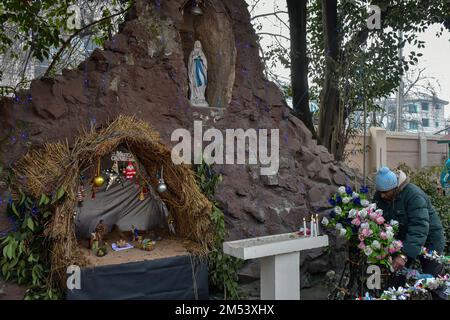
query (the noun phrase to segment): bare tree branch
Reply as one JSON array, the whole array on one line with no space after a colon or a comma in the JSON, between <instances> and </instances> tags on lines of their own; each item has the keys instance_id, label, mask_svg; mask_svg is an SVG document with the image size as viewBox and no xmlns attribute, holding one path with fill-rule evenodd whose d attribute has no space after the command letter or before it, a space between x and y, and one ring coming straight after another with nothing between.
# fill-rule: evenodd
<instances>
[{"instance_id":1,"label":"bare tree branch","mask_svg":"<svg viewBox=\"0 0 450 320\"><path fill-rule=\"evenodd\" d=\"M49 75L54 66L60 58L65 49L75 37L79 36L82 32L91 27L102 22L110 19L125 13L126 12L133 6L131 4L129 7L121 11L88 24L82 28L73 33L62 45L60 49L58 51L54 56L52 61L44 75L46 77Z\"/></svg>"},{"instance_id":2,"label":"bare tree branch","mask_svg":"<svg viewBox=\"0 0 450 320\"><path fill-rule=\"evenodd\" d=\"M277 15L282 13L284 14L288 14L288 12L286 11L274 11L274 12L262 14L256 15L254 16L250 19L251 21L262 17L274 16L278 16Z\"/></svg>"},{"instance_id":3,"label":"bare tree branch","mask_svg":"<svg viewBox=\"0 0 450 320\"><path fill-rule=\"evenodd\" d=\"M271 33L267 32L258 32L255 34L260 35L267 35L275 37L280 37L285 39L289 41L290 41L290 38L280 34Z\"/></svg>"}]
</instances>

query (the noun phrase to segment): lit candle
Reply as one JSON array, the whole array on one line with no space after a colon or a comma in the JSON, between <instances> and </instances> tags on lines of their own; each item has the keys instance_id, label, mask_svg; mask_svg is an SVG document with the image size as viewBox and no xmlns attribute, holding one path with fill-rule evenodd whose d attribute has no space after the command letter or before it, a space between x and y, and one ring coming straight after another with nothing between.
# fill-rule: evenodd
<instances>
[{"instance_id":1,"label":"lit candle","mask_svg":"<svg viewBox=\"0 0 450 320\"><path fill-rule=\"evenodd\" d=\"M307 231L306 226L306 220L307 219L303 218L303 228L304 236L306 236L306 229Z\"/></svg>"}]
</instances>

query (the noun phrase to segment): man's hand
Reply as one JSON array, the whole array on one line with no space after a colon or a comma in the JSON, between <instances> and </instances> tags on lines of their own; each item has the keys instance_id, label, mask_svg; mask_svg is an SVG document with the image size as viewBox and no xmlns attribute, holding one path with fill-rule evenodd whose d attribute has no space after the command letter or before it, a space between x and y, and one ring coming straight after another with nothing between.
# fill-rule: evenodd
<instances>
[{"instance_id":1,"label":"man's hand","mask_svg":"<svg viewBox=\"0 0 450 320\"><path fill-rule=\"evenodd\" d=\"M394 258L393 263L393 267L395 271L399 270L405 267L406 263L405 259L404 259L400 256L398 256Z\"/></svg>"}]
</instances>

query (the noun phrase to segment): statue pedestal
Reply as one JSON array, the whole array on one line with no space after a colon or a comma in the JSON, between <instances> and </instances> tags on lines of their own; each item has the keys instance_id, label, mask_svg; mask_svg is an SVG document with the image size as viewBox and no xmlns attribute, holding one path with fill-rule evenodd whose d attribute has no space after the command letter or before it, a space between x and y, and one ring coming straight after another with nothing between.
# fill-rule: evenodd
<instances>
[{"instance_id":1,"label":"statue pedestal","mask_svg":"<svg viewBox=\"0 0 450 320\"><path fill-rule=\"evenodd\" d=\"M190 101L191 108L192 107L209 107L209 105L206 100L205 101L195 102Z\"/></svg>"},{"instance_id":2,"label":"statue pedestal","mask_svg":"<svg viewBox=\"0 0 450 320\"><path fill-rule=\"evenodd\" d=\"M245 260L259 258L261 259L261 299L266 300L300 300L300 251L305 250L328 246L328 236L306 237L300 237L296 232L241 240L228 242L224 242L223 247L224 253Z\"/></svg>"}]
</instances>

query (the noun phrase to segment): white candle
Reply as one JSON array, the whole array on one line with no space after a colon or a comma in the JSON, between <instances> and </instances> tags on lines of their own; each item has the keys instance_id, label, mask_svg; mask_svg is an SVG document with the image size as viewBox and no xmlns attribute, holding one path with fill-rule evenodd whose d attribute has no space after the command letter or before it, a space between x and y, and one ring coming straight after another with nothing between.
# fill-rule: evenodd
<instances>
[{"instance_id":1,"label":"white candle","mask_svg":"<svg viewBox=\"0 0 450 320\"><path fill-rule=\"evenodd\" d=\"M303 230L305 238L306 236L306 229L307 231L306 224L306 220L307 219L303 218Z\"/></svg>"},{"instance_id":2,"label":"white candle","mask_svg":"<svg viewBox=\"0 0 450 320\"><path fill-rule=\"evenodd\" d=\"M316 215L316 221L315 219L316 225L316 236L319 236L319 217L317 213Z\"/></svg>"},{"instance_id":3,"label":"white candle","mask_svg":"<svg viewBox=\"0 0 450 320\"><path fill-rule=\"evenodd\" d=\"M313 235L314 225L314 218L315 217L311 216L310 229L310 237L314 236Z\"/></svg>"}]
</instances>

